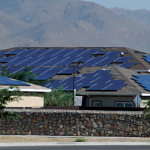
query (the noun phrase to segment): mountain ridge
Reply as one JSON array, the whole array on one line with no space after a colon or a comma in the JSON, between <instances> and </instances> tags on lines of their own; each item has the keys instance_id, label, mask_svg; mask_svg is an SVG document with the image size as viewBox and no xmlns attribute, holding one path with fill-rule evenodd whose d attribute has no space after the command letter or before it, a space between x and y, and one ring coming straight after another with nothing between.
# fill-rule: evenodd
<instances>
[{"instance_id":1,"label":"mountain ridge","mask_svg":"<svg viewBox=\"0 0 150 150\"><path fill-rule=\"evenodd\" d=\"M135 21L137 23L139 23L143 25L150 26L150 10L142 9L137 10L133 10L121 8L116 7L114 8L109 9L117 15L125 19Z\"/></svg>"},{"instance_id":2,"label":"mountain ridge","mask_svg":"<svg viewBox=\"0 0 150 150\"><path fill-rule=\"evenodd\" d=\"M116 14L112 11L98 4L91 2L87 2L80 0L66 0L65 2L62 0L49 0L47 3L47 0L10 0L6 0L1 0L0 5L0 9L2 13L0 11L0 16L1 22L0 27L0 31L3 31L3 35L0 35L1 43L2 43L1 48L6 48L21 46L31 46L35 47L39 46L50 47L56 46L55 47L63 46L68 47L108 47L128 47L134 49L141 50L146 52L150 51L150 27L122 17Z\"/></svg>"}]
</instances>

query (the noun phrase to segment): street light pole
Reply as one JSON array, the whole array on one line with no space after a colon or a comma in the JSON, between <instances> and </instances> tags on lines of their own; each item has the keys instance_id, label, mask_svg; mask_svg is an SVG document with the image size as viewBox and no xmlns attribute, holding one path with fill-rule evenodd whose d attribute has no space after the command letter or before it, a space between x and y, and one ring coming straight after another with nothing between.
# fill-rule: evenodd
<instances>
[{"instance_id":1,"label":"street light pole","mask_svg":"<svg viewBox=\"0 0 150 150\"><path fill-rule=\"evenodd\" d=\"M75 87L74 88L75 82L74 84L75 80L75 74L74 76L75 70L75 66L74 64L73 71L73 105L74 107L75 98L75 94L74 89Z\"/></svg>"},{"instance_id":2,"label":"street light pole","mask_svg":"<svg viewBox=\"0 0 150 150\"><path fill-rule=\"evenodd\" d=\"M74 64L73 68L74 72L73 73L73 105L74 107L75 97L75 77L80 78L82 78L82 74L81 76L80 72L81 71L77 71L77 75L76 76L74 75L75 71L75 67L76 67ZM78 70L79 70L79 66L81 62L79 62L78 65Z\"/></svg>"}]
</instances>

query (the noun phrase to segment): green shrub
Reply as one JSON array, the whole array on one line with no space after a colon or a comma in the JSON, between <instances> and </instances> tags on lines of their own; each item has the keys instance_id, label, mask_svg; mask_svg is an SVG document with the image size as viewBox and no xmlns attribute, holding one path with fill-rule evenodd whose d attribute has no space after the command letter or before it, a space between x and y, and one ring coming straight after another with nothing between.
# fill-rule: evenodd
<instances>
[{"instance_id":1,"label":"green shrub","mask_svg":"<svg viewBox=\"0 0 150 150\"><path fill-rule=\"evenodd\" d=\"M51 91L53 92L45 93L44 94L44 106L73 106L73 94L70 92L64 92L62 87L58 87L58 89L55 89Z\"/></svg>"},{"instance_id":2,"label":"green shrub","mask_svg":"<svg viewBox=\"0 0 150 150\"><path fill-rule=\"evenodd\" d=\"M83 138L76 138L76 141L74 142L85 142L87 140Z\"/></svg>"}]
</instances>

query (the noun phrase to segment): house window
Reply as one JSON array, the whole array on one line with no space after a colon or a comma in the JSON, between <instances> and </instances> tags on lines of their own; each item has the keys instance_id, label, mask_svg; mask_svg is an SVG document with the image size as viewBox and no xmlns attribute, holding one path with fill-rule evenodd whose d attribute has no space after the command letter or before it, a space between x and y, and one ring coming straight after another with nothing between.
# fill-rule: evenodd
<instances>
[{"instance_id":1,"label":"house window","mask_svg":"<svg viewBox=\"0 0 150 150\"><path fill-rule=\"evenodd\" d=\"M93 106L96 107L101 107L101 102L93 102Z\"/></svg>"},{"instance_id":2,"label":"house window","mask_svg":"<svg viewBox=\"0 0 150 150\"><path fill-rule=\"evenodd\" d=\"M133 107L133 102L116 102L115 105L115 107Z\"/></svg>"}]
</instances>

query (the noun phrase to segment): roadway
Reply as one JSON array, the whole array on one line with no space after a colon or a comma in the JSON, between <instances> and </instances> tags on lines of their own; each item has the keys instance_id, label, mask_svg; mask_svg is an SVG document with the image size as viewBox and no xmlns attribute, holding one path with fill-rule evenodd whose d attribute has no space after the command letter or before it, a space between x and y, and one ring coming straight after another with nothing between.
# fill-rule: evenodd
<instances>
[{"instance_id":1,"label":"roadway","mask_svg":"<svg viewBox=\"0 0 150 150\"><path fill-rule=\"evenodd\" d=\"M106 145L108 146L21 146L13 147L15 146L11 147L12 146L8 147L0 147L0 150L150 150L150 146L145 146L141 145L137 146L128 146L124 145L118 146L114 145L116 146L108 145L110 146Z\"/></svg>"}]
</instances>

